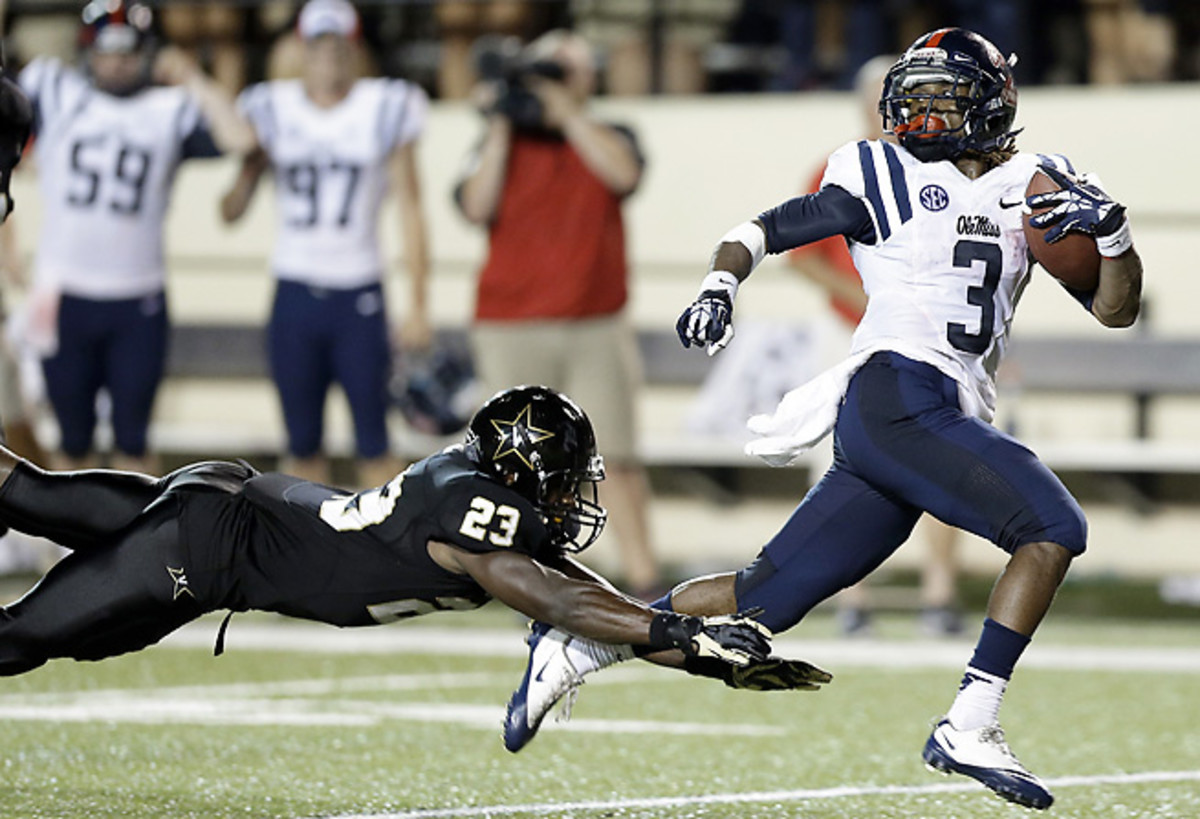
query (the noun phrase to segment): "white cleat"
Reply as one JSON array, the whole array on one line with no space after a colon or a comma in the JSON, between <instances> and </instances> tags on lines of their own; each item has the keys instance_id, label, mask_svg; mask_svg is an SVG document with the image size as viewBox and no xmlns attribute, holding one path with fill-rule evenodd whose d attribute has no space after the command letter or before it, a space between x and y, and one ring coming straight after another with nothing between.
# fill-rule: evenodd
<instances>
[{"instance_id":1,"label":"white cleat","mask_svg":"<svg viewBox=\"0 0 1200 819\"><path fill-rule=\"evenodd\" d=\"M1009 748L999 725L995 724L967 731L961 731L952 727L946 718L938 722L925 745L922 756L929 769L948 774L959 773L975 779L1006 800L1032 809L1047 809L1053 802L1053 796L1041 781L1024 767Z\"/></svg>"},{"instance_id":2,"label":"white cleat","mask_svg":"<svg viewBox=\"0 0 1200 819\"><path fill-rule=\"evenodd\" d=\"M534 738L546 714L566 695L570 695L564 707L562 719L568 718L577 688L583 683L583 679L567 657L566 647L575 637L544 623L534 622L527 640L530 651L526 671L519 688L511 695L506 712L503 734L506 749L514 753L520 750Z\"/></svg>"}]
</instances>

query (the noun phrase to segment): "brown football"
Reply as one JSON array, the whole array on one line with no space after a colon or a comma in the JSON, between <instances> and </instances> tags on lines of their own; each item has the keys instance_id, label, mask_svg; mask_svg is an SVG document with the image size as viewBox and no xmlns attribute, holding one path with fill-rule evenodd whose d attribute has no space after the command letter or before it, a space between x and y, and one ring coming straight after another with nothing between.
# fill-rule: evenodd
<instances>
[{"instance_id":1,"label":"brown football","mask_svg":"<svg viewBox=\"0 0 1200 819\"><path fill-rule=\"evenodd\" d=\"M1090 236L1073 232L1067 234L1055 243L1047 243L1044 238L1045 231L1030 226L1028 214L1023 217L1023 229L1031 254L1052 276L1072 288L1084 291L1091 291L1097 286L1101 259L1095 240ZM1026 196L1058 190L1058 185L1047 175L1039 171L1034 174L1027 188ZM1048 208L1034 209L1033 214L1045 212Z\"/></svg>"}]
</instances>

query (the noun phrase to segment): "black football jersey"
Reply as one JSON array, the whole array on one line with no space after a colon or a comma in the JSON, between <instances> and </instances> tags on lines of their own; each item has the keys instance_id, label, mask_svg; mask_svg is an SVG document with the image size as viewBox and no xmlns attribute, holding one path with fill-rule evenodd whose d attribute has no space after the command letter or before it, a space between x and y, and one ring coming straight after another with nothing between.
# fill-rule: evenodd
<instances>
[{"instance_id":1,"label":"black football jersey","mask_svg":"<svg viewBox=\"0 0 1200 819\"><path fill-rule=\"evenodd\" d=\"M384 486L354 494L273 472L248 480L237 501L249 515L242 528L247 549L234 572L244 606L346 626L372 625L440 610L477 608L490 598L470 576L451 573L432 560L426 547L429 541L442 541L476 553L514 549L535 558L554 552L547 529L533 504L480 471L458 446L415 463Z\"/></svg>"}]
</instances>

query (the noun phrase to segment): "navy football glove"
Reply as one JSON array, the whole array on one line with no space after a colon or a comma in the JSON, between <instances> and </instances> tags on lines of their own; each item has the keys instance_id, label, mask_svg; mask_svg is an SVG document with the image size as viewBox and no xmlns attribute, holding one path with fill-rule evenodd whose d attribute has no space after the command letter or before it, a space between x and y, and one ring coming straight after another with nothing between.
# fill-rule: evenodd
<instances>
[{"instance_id":1,"label":"navy football glove","mask_svg":"<svg viewBox=\"0 0 1200 819\"><path fill-rule=\"evenodd\" d=\"M1031 208L1052 208L1030 218L1030 226L1046 230L1045 239L1049 244L1059 241L1069 232L1076 232L1094 237L1103 255L1116 256L1131 244L1127 229L1126 208L1113 200L1102 188L1096 179L1085 175L1078 177L1066 174L1049 164L1042 164L1040 170L1054 180L1061 190L1029 196L1025 203Z\"/></svg>"},{"instance_id":2,"label":"navy football glove","mask_svg":"<svg viewBox=\"0 0 1200 819\"><path fill-rule=\"evenodd\" d=\"M680 316L676 325L677 334L684 348L707 345L707 351L710 356L724 348L734 336L732 321L733 302L730 293L724 290L705 290L699 294L695 300Z\"/></svg>"},{"instance_id":3,"label":"navy football glove","mask_svg":"<svg viewBox=\"0 0 1200 819\"><path fill-rule=\"evenodd\" d=\"M759 622L741 615L698 617L669 612L656 614L650 626L650 646L656 650L680 649L686 657L711 658L739 666L766 659L770 651L771 631Z\"/></svg>"}]
</instances>

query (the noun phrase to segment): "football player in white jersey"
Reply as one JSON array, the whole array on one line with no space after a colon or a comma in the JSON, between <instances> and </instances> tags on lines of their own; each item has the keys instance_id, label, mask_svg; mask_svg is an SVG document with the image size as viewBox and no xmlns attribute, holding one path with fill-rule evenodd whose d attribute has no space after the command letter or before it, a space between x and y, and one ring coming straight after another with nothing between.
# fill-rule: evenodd
<instances>
[{"instance_id":1,"label":"football player in white jersey","mask_svg":"<svg viewBox=\"0 0 1200 819\"><path fill-rule=\"evenodd\" d=\"M78 467L91 460L98 391L105 388L111 397L116 466L149 470L145 435L165 359L168 326L164 290L163 222L176 169L182 160L253 149L253 134L228 97L177 49L154 50L151 9L143 4L96 0L85 6L80 34L83 68L78 71L53 59L35 58L21 73L18 80L34 106L34 150L43 201L43 227L35 259L34 286L45 304L43 334L52 340L43 363L47 390L61 429L60 447L67 467Z\"/></svg>"},{"instance_id":2,"label":"football player in white jersey","mask_svg":"<svg viewBox=\"0 0 1200 819\"><path fill-rule=\"evenodd\" d=\"M1011 556L991 595L981 636L949 713L937 723L922 752L929 767L973 777L1005 799L1036 809L1048 808L1054 797L1010 752L997 720L1002 696L1017 661L1046 612L1072 559L1086 548L1086 521L1076 501L1052 472L1024 446L991 426L995 369L1003 354L1016 302L1031 272L1022 208L1052 208L1031 220L1051 243L1070 231L1094 238L1101 257L1097 287L1071 294L1105 326L1128 327L1139 312L1142 270L1123 208L1087 177L1076 176L1066 160L1016 152L1014 122L1017 101L1009 63L991 43L966 29L941 29L920 37L888 73L880 105L886 127L900 144L869 140L849 144L831 155L820 191L793 199L730 231L718 246L697 298L676 325L682 342L716 352L730 342L733 296L761 258L836 234L846 237L870 300L846 362L789 394L773 415L752 418L750 428L764 436L746 449L783 464L833 430L835 462L752 564L741 571L683 584L655 605L681 612L714 614L762 607L761 621L777 633L796 624L814 605L867 576L905 541L922 511L995 542ZM543 672L516 691L505 734L511 750L528 741L551 703L578 683L581 676L613 660L589 651L592 644L544 629L534 630L530 657ZM1031 178L1041 168L1062 190L1025 198Z\"/></svg>"},{"instance_id":3,"label":"football player in white jersey","mask_svg":"<svg viewBox=\"0 0 1200 819\"><path fill-rule=\"evenodd\" d=\"M353 6L343 0L312 0L301 9L297 27L306 51L301 80L274 80L248 88L238 101L255 128L262 151L246 159L239 177L221 202L222 217L230 223L243 215L263 174L270 168L276 182L277 234L271 265L278 284L269 330L269 356L287 427L291 472L311 480L328 481L328 464L322 453L325 399L331 382L338 381L347 396L354 422L360 484L378 485L396 472L385 425L391 348L382 288L383 260L378 235L380 207L389 185L399 199L411 294L410 310L402 327L402 346L413 350L429 346L431 333L426 306L428 255L416 160L417 141L425 125L428 101L420 87L401 80L356 78L353 66L359 22Z\"/></svg>"}]
</instances>

